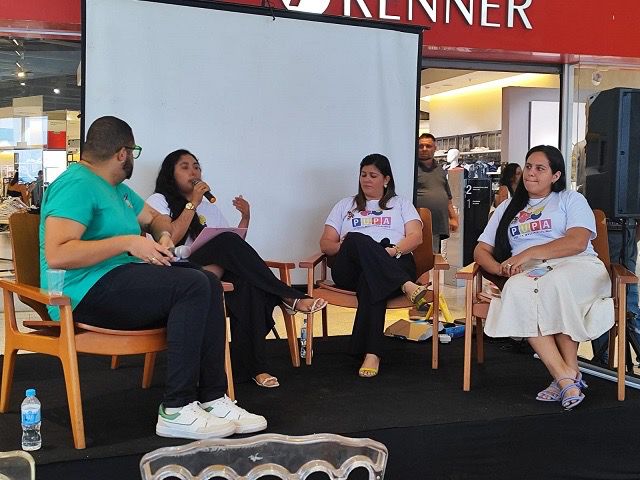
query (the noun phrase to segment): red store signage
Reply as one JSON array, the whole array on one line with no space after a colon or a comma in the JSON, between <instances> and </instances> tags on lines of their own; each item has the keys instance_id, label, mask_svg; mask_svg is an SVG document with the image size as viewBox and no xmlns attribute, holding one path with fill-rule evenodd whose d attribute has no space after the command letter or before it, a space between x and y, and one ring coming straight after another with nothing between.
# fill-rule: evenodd
<instances>
[{"instance_id":1,"label":"red store signage","mask_svg":"<svg viewBox=\"0 0 640 480\"><path fill-rule=\"evenodd\" d=\"M11 21L20 21L43 22L49 24L63 24L69 26L73 25L78 26L81 24L81 0L0 0L0 22L7 25Z\"/></svg>"},{"instance_id":2,"label":"red store signage","mask_svg":"<svg viewBox=\"0 0 640 480\"><path fill-rule=\"evenodd\" d=\"M268 0L275 9L310 12L314 13L377 20L430 27L430 31L424 36L425 53L438 50L462 52L466 49L492 51L526 52L534 61L537 53L640 58L640 41L636 38L640 23L640 7L637 0L372 0ZM81 0L0 0L0 25L29 21L63 25L80 31ZM232 3L257 6L268 6L267 0L223 0Z\"/></svg>"}]
</instances>

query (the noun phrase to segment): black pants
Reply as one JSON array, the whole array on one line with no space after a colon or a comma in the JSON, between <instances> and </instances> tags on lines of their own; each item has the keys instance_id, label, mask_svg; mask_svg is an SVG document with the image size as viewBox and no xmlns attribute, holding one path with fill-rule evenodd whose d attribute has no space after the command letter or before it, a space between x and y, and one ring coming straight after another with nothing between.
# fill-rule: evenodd
<instances>
[{"instance_id":1,"label":"black pants","mask_svg":"<svg viewBox=\"0 0 640 480\"><path fill-rule=\"evenodd\" d=\"M333 280L338 287L356 291L358 305L349 350L354 354L372 353L381 356L384 325L387 299L401 294L400 288L405 282L414 280L416 276L416 267L412 254L403 255L399 260L389 256L384 247L368 236L360 233L352 232L346 235L332 265L331 270Z\"/></svg>"},{"instance_id":2,"label":"black pants","mask_svg":"<svg viewBox=\"0 0 640 480\"><path fill-rule=\"evenodd\" d=\"M105 275L93 286L74 310L74 320L94 326L127 330L151 328L167 325L167 376L163 404L167 407L181 407L196 400L206 402L223 396L227 386L224 364L225 324L221 283L212 273L196 269L160 266L134 263L117 267Z\"/></svg>"},{"instance_id":3,"label":"black pants","mask_svg":"<svg viewBox=\"0 0 640 480\"><path fill-rule=\"evenodd\" d=\"M190 261L202 266L216 264L224 269L222 280L234 283L234 290L225 295L228 310L231 320L231 333L232 337L231 348L234 376L238 380L243 380L268 371L265 350L265 337L273 326L273 311L283 298L306 298L305 294L285 284L277 278L255 250L236 233L226 232L215 237L189 257Z\"/></svg>"}]
</instances>

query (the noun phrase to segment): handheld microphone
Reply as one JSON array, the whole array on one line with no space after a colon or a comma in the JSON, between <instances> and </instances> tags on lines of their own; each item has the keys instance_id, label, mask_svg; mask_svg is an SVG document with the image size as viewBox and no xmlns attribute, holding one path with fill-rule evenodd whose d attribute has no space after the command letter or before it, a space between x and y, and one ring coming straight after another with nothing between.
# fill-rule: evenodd
<instances>
[{"instance_id":1,"label":"handheld microphone","mask_svg":"<svg viewBox=\"0 0 640 480\"><path fill-rule=\"evenodd\" d=\"M385 237L379 242L382 247L383 245L383 248L386 248L391 246L391 243L389 239Z\"/></svg>"},{"instance_id":2,"label":"handheld microphone","mask_svg":"<svg viewBox=\"0 0 640 480\"><path fill-rule=\"evenodd\" d=\"M216 198L210 191L206 191L205 193L204 191L204 197L211 203L215 203L216 199ZM193 179L191 182L193 186L195 186L200 183L201 183L201 180Z\"/></svg>"},{"instance_id":3,"label":"handheld microphone","mask_svg":"<svg viewBox=\"0 0 640 480\"><path fill-rule=\"evenodd\" d=\"M191 252L191 251L190 247L183 245L182 246L174 247L169 247L168 249L172 254L175 257L179 259L186 259L190 256Z\"/></svg>"}]
</instances>

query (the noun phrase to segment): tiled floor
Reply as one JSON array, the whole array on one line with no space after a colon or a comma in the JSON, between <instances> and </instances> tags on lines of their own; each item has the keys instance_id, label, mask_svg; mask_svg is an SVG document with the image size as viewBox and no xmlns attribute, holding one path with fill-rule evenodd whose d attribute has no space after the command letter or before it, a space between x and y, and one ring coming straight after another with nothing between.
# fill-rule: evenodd
<instances>
[{"instance_id":1,"label":"tiled floor","mask_svg":"<svg viewBox=\"0 0 640 480\"><path fill-rule=\"evenodd\" d=\"M351 309L333 306L328 306L328 327L330 335L341 335L350 334L353 324L355 314L355 310ZM454 319L464 319L464 288L457 288L446 285L442 285L441 290ZM408 319L408 313L407 309L399 309L397 310L388 310L386 316L385 327L394 322L400 319ZM283 321L279 309L276 309L276 327L281 337L286 338L286 333ZM322 327L320 317L318 314L314 319L314 336L320 336L322 333ZM299 329L303 316L298 315L297 321Z\"/></svg>"}]
</instances>

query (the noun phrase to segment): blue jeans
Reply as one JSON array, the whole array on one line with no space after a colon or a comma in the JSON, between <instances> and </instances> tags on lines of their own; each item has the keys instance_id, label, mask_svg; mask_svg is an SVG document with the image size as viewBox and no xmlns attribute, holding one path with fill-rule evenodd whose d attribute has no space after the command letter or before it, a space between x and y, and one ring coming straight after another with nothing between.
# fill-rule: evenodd
<instances>
[{"instance_id":1,"label":"blue jeans","mask_svg":"<svg viewBox=\"0 0 640 480\"><path fill-rule=\"evenodd\" d=\"M625 266L629 270L634 273L636 269L636 263L638 252L638 245L635 239L635 222L631 220L627 224L625 259L621 258L623 242L623 231L608 231L608 237L610 258L612 263L619 263ZM627 288L626 308L628 313L632 314L631 318L628 318L627 325L627 332L634 347L640 344L640 314L638 290L638 284L629 284ZM605 363L608 361L608 331L599 338L592 341L593 350L596 357L601 351L600 360ZM636 352L636 356L640 359L640 352Z\"/></svg>"}]
</instances>

